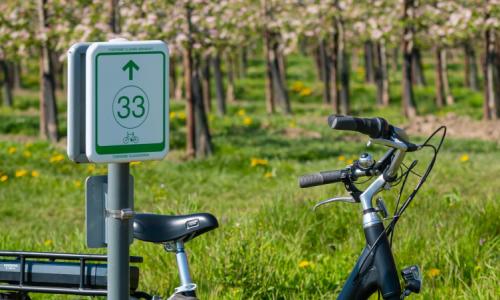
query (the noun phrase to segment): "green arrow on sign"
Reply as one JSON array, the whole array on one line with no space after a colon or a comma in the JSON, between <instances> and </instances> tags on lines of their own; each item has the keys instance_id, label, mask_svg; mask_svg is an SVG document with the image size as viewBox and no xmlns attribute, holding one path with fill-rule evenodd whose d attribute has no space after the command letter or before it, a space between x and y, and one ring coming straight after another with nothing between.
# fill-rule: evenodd
<instances>
[{"instance_id":1,"label":"green arrow on sign","mask_svg":"<svg viewBox=\"0 0 500 300\"><path fill-rule=\"evenodd\" d=\"M139 70L139 66L132 60L129 60L122 68L123 71L129 70L129 80L133 80L133 70Z\"/></svg>"}]
</instances>

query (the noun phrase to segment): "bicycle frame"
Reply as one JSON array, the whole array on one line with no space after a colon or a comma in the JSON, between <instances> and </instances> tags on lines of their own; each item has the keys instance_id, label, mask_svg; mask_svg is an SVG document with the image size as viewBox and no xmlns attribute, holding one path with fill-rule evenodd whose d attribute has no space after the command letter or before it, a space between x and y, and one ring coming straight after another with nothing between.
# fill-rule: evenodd
<instances>
[{"instance_id":1,"label":"bicycle frame","mask_svg":"<svg viewBox=\"0 0 500 300\"><path fill-rule=\"evenodd\" d=\"M401 291L398 274L391 249L382 222L364 229L367 245L366 245L356 263L341 291L338 297L339 300L356 299L366 299L378 290L380 290L384 299L400 299ZM370 252L371 247L373 246L381 234L380 240L377 243L376 248Z\"/></svg>"},{"instance_id":2,"label":"bicycle frame","mask_svg":"<svg viewBox=\"0 0 500 300\"><path fill-rule=\"evenodd\" d=\"M381 219L372 205L372 200L375 194L379 192L384 186L387 181L383 178L387 175L381 174L359 197L363 210L363 225L366 241L366 245L357 261L338 298L342 300L347 299L366 299L378 290L380 290L384 299L399 299L401 294L401 288L395 263L389 242Z\"/></svg>"}]
</instances>

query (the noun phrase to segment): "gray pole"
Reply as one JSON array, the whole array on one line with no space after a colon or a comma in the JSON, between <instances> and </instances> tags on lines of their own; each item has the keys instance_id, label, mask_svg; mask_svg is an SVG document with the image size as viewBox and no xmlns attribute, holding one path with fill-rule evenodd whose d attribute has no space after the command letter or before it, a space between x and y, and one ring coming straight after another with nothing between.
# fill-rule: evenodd
<instances>
[{"instance_id":1,"label":"gray pole","mask_svg":"<svg viewBox=\"0 0 500 300\"><path fill-rule=\"evenodd\" d=\"M129 203L128 199L129 195L129 163L110 163L108 166L108 203L107 234L108 274L107 282L108 300L128 300L130 288L129 255L129 235L130 227L129 225L130 219L126 218L120 218L124 209L128 209Z\"/></svg>"}]
</instances>

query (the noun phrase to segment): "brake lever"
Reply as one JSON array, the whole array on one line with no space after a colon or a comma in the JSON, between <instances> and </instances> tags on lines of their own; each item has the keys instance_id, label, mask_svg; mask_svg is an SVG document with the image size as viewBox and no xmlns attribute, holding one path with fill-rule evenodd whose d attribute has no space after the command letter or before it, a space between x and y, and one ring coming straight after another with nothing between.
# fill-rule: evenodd
<instances>
[{"instance_id":1,"label":"brake lever","mask_svg":"<svg viewBox=\"0 0 500 300\"><path fill-rule=\"evenodd\" d=\"M345 196L343 197L337 197L325 200L318 203L313 207L313 211L314 211L319 207L323 205L328 204L334 202L342 202L351 203L355 203L359 202L357 201L351 196Z\"/></svg>"}]
</instances>

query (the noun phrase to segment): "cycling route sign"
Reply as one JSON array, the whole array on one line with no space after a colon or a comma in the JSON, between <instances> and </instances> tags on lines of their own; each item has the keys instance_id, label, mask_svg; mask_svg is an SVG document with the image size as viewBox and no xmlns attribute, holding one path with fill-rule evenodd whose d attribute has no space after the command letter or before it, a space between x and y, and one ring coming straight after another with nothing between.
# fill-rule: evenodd
<instances>
[{"instance_id":1,"label":"cycling route sign","mask_svg":"<svg viewBox=\"0 0 500 300\"><path fill-rule=\"evenodd\" d=\"M103 163L124 162L161 159L168 153L169 137L169 92L168 81L169 57L167 45L160 41L114 41L92 43L89 47L86 54L86 118L85 151L89 161Z\"/></svg>"}]
</instances>

